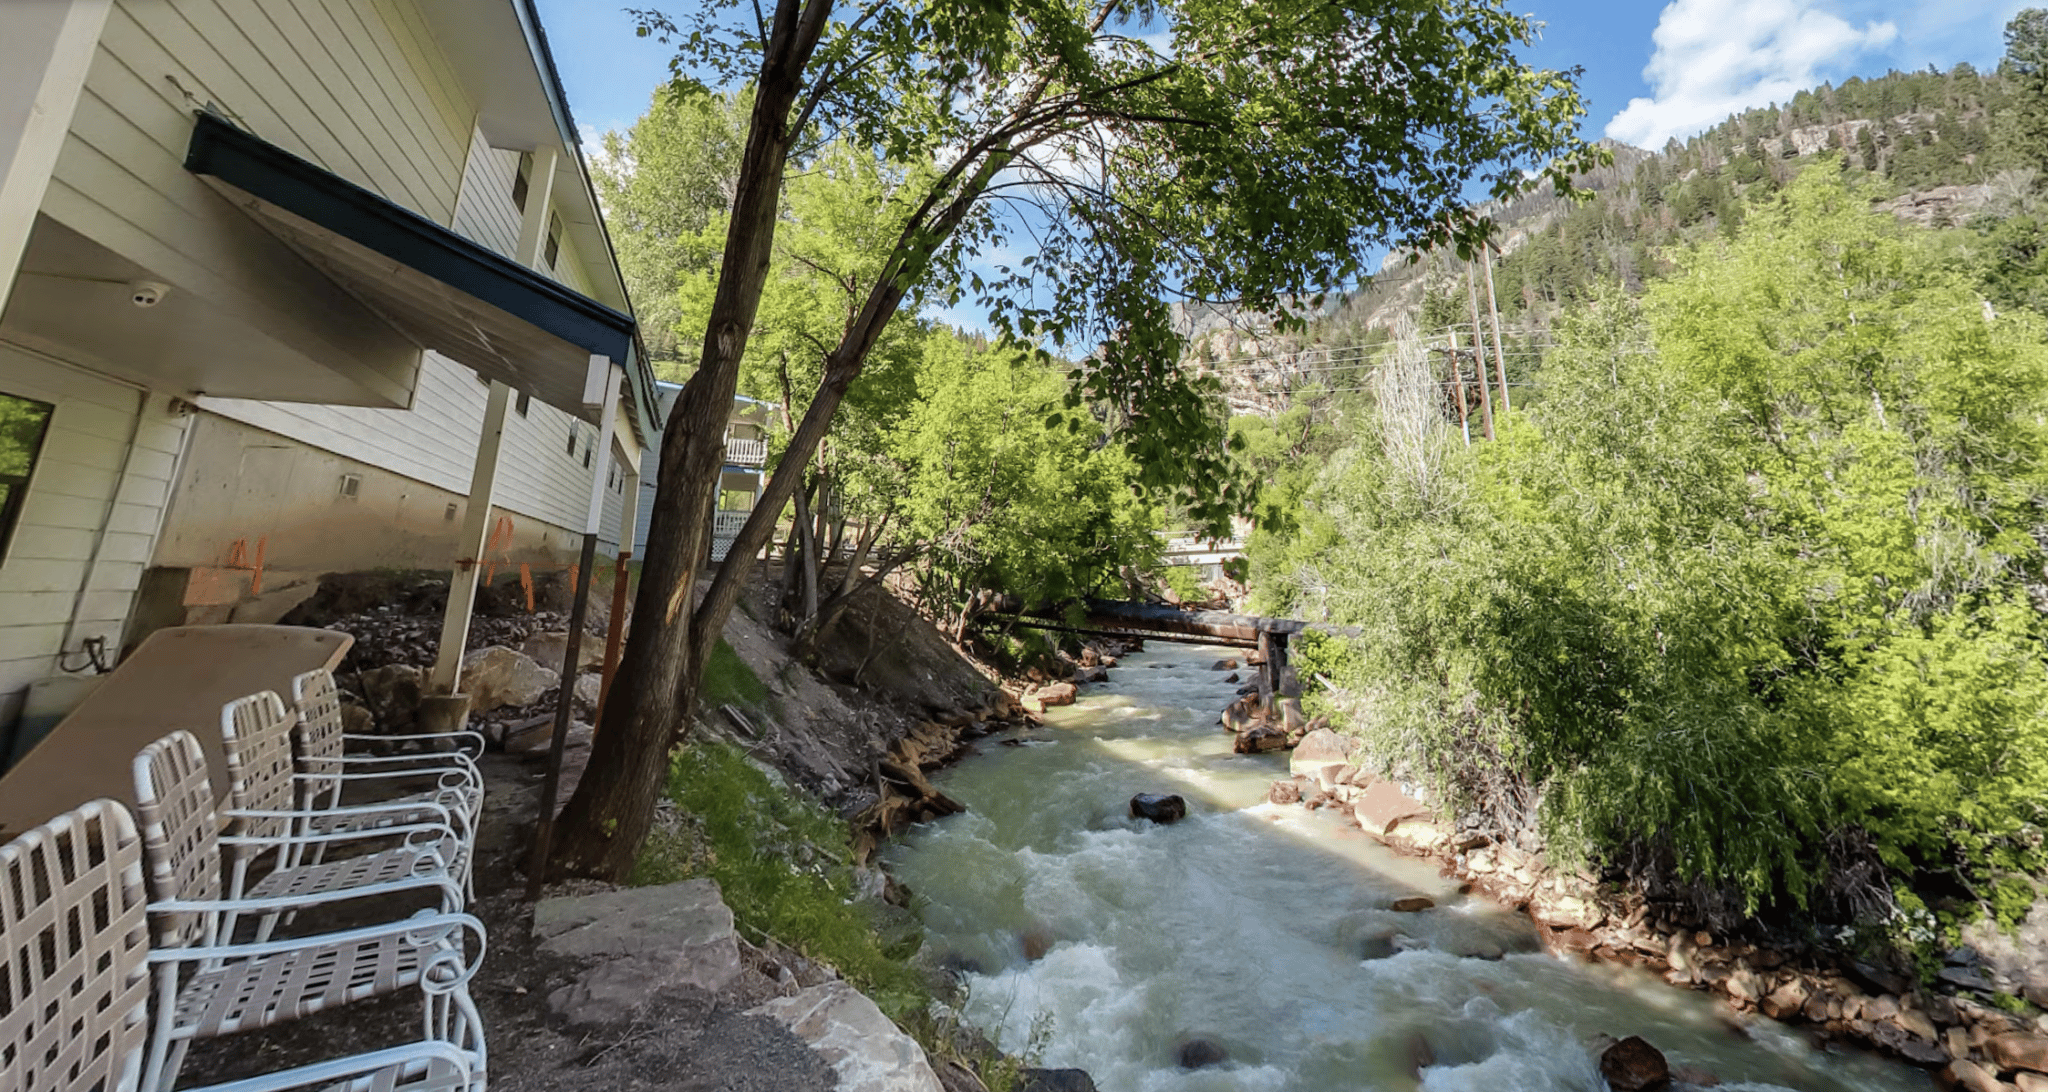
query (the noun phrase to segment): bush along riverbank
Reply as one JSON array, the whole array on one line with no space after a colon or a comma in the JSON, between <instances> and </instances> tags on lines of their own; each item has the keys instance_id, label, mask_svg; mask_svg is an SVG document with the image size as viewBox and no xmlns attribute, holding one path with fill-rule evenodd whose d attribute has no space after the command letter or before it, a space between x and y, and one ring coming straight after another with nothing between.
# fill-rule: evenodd
<instances>
[{"instance_id":1,"label":"bush along riverbank","mask_svg":"<svg viewBox=\"0 0 2048 1092\"><path fill-rule=\"evenodd\" d=\"M1850 937L1827 938L1793 921L1713 921L1666 875L1572 868L1550 859L1536 830L1483 830L1431 805L1421 787L1383 776L1356 742L1325 728L1308 734L1290 757L1290 777L1272 785L1271 803L1334 810L1395 851L1434 859L1478 893L1530 916L1553 951L1648 969L1676 986L1715 993L1733 1009L1808 1029L1821 1040L1872 1048L1933 1070L1943 1089L2048 1091L2048 928L2048 898L2008 928L1986 921L1959 931L1934 958L1910 961L1881 945L1849 946Z\"/></svg>"}]
</instances>

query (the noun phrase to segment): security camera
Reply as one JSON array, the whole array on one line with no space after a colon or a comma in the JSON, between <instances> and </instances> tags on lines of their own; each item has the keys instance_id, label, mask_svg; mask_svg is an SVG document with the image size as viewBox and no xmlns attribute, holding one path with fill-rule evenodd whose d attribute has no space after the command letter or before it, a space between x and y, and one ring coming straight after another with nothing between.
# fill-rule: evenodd
<instances>
[{"instance_id":1,"label":"security camera","mask_svg":"<svg viewBox=\"0 0 2048 1092\"><path fill-rule=\"evenodd\" d=\"M169 285L152 281L135 281L128 284L131 294L131 303L140 308L150 308L158 305L170 290Z\"/></svg>"}]
</instances>

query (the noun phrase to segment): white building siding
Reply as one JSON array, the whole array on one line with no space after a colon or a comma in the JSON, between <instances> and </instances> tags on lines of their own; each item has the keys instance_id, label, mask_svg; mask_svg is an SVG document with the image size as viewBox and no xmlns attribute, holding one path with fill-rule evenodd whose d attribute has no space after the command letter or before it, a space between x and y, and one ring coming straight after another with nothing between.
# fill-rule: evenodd
<instances>
[{"instance_id":1,"label":"white building siding","mask_svg":"<svg viewBox=\"0 0 2048 1092\"><path fill-rule=\"evenodd\" d=\"M0 694L11 693L40 678L56 674L76 600L76 622L69 627L72 651L86 638L104 637L110 656L119 652L123 626L153 547L187 421L169 412L167 399L92 376L47 358L0 344L0 391L55 405L8 554L0 564Z\"/></svg>"},{"instance_id":2,"label":"white building siding","mask_svg":"<svg viewBox=\"0 0 2048 1092\"><path fill-rule=\"evenodd\" d=\"M521 213L512 198L520 152L490 147L480 129L474 129L452 229L508 258L515 254L521 225Z\"/></svg>"}]
</instances>

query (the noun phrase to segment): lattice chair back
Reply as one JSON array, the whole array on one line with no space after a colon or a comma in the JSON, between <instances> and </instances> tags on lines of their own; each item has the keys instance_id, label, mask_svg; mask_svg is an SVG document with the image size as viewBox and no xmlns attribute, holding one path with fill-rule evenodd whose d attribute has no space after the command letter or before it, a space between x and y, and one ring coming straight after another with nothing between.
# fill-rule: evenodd
<instances>
[{"instance_id":1,"label":"lattice chair back","mask_svg":"<svg viewBox=\"0 0 2048 1092\"><path fill-rule=\"evenodd\" d=\"M134 759L133 776L151 901L220 899L223 891L218 818L205 756L195 736L181 729L149 745ZM218 923L217 914L172 913L158 915L157 942L166 948L214 944Z\"/></svg>"},{"instance_id":2,"label":"lattice chair back","mask_svg":"<svg viewBox=\"0 0 2048 1092\"><path fill-rule=\"evenodd\" d=\"M238 835L275 840L293 834L290 814L299 810L291 741L292 717L275 691L263 691L226 704L221 711L221 732L229 782L229 811L271 813L261 819L235 815Z\"/></svg>"},{"instance_id":3,"label":"lattice chair back","mask_svg":"<svg viewBox=\"0 0 2048 1092\"><path fill-rule=\"evenodd\" d=\"M0 1089L40 1092L119 1092L137 1087L147 1033L146 1006L149 997L148 942L140 844L133 820L120 804L102 798L59 816L0 847Z\"/></svg>"},{"instance_id":4,"label":"lattice chair back","mask_svg":"<svg viewBox=\"0 0 2048 1092\"><path fill-rule=\"evenodd\" d=\"M323 667L294 676L292 685L299 722L296 729L298 750L303 773L313 778L334 778L330 784L314 784L311 795L316 796L330 788L338 789L343 768L341 758L345 745L340 693L331 672Z\"/></svg>"}]
</instances>

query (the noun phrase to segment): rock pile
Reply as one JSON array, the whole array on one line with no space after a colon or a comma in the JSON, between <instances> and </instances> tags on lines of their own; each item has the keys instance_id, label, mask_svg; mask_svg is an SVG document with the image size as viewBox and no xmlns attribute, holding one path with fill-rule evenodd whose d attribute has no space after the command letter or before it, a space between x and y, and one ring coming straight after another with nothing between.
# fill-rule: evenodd
<instances>
[{"instance_id":1,"label":"rock pile","mask_svg":"<svg viewBox=\"0 0 2048 1092\"><path fill-rule=\"evenodd\" d=\"M1811 1027L1824 1038L1860 1043L1930 1069L1939 1068L1943 1088L1991 1092L2048 1092L2048 1016L2022 1017L1954 988L1963 975L1942 975L1943 990L1926 988L1910 978L1864 964L1840 966L1712 934L1671 906L1598 882L1598 876L1551 867L1540 854L1476 831L1460 830L1412 789L1354 765L1349 743L1329 731L1305 736L1291 760L1292 777L1274 783L1267 799L1276 804L1345 809L1364 832L1398 851L1437 858L1480 893L1529 915L1552 948L1600 961L1641 966L1660 973L1672 984L1717 993L1735 1010ZM1953 954L1951 967L1977 968L1983 961L1975 952ZM2048 932L2048 901L2029 920ZM2023 969L2000 979L2023 989ZM1613 1088L1650 1088L1664 1085L1619 1083L1609 1074ZM1650 1067L1629 1062L1628 1073L1647 1073ZM2014 955L2024 969L2033 952ZM1633 1046L1616 1058L1641 1055Z\"/></svg>"}]
</instances>

